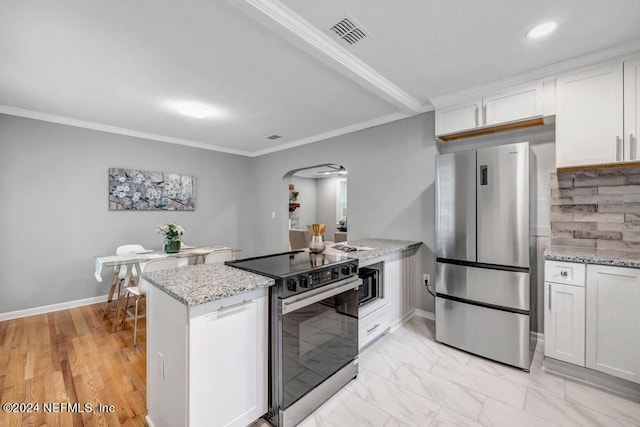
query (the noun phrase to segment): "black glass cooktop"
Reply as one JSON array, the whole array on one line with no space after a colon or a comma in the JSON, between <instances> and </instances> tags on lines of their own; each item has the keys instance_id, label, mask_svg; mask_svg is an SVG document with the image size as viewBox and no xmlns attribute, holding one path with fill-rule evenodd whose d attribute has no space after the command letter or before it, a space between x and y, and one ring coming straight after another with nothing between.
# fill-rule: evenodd
<instances>
[{"instance_id":1,"label":"black glass cooktop","mask_svg":"<svg viewBox=\"0 0 640 427\"><path fill-rule=\"evenodd\" d=\"M285 253L256 257L225 262L227 265L275 278L279 278L299 273L307 272L317 268L328 266L332 264L338 264L347 260L348 258L346 254L315 254L304 251L294 251Z\"/></svg>"}]
</instances>

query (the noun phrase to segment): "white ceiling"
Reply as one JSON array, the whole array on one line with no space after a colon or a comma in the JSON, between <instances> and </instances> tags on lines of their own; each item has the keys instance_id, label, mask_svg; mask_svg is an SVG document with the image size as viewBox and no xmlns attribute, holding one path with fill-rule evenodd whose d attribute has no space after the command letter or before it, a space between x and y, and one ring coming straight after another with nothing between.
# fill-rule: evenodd
<instances>
[{"instance_id":1,"label":"white ceiling","mask_svg":"<svg viewBox=\"0 0 640 427\"><path fill-rule=\"evenodd\" d=\"M487 2L460 0L399 0L392 2L364 0L228 0L48 1L0 0L0 112L253 156L390 121L432 109L431 99L515 76L530 77L580 63L574 58L601 52L593 59L640 48L640 0L494 0ZM193 119L179 115L162 105L169 99L184 99L211 104L224 110L226 118ZM365 27L369 37L350 47L333 38L326 29L348 15ZM533 25L549 19L558 21L559 29L547 39L527 40L523 33ZM264 137L276 133L283 138L271 141Z\"/></svg>"}]
</instances>

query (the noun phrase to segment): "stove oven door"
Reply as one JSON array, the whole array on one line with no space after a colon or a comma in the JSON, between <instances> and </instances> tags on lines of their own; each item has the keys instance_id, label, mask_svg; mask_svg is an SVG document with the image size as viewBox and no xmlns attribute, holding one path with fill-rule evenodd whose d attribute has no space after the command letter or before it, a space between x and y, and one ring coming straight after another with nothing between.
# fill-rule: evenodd
<instances>
[{"instance_id":1,"label":"stove oven door","mask_svg":"<svg viewBox=\"0 0 640 427\"><path fill-rule=\"evenodd\" d=\"M281 326L281 374L277 380L279 382L280 408L285 409L297 401L306 394L356 358L358 354L358 287L362 282L357 276L305 293L280 300L279 306Z\"/></svg>"}]
</instances>

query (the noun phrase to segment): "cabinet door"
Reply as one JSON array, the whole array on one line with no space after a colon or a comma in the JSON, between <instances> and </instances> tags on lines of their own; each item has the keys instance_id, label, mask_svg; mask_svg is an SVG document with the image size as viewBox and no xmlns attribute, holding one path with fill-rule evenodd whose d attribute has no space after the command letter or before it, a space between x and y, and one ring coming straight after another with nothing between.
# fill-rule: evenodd
<instances>
[{"instance_id":1,"label":"cabinet door","mask_svg":"<svg viewBox=\"0 0 640 427\"><path fill-rule=\"evenodd\" d=\"M487 126L510 122L540 116L542 116L543 106L542 98L543 94L542 82L540 84L521 87L507 91L500 92L483 98L483 116L484 120L482 124Z\"/></svg>"},{"instance_id":2,"label":"cabinet door","mask_svg":"<svg viewBox=\"0 0 640 427\"><path fill-rule=\"evenodd\" d=\"M587 367L638 383L640 382L640 269L625 268L594 265L588 265L587 269L586 362Z\"/></svg>"},{"instance_id":3,"label":"cabinet door","mask_svg":"<svg viewBox=\"0 0 640 427\"><path fill-rule=\"evenodd\" d=\"M462 131L473 129L480 126L480 117L482 102L480 98L454 107L436 110L435 117L436 125L436 135L442 135Z\"/></svg>"},{"instance_id":4,"label":"cabinet door","mask_svg":"<svg viewBox=\"0 0 640 427\"><path fill-rule=\"evenodd\" d=\"M544 316L545 356L581 366L585 366L585 300L584 287L566 285L546 282L544 299L545 309Z\"/></svg>"},{"instance_id":5,"label":"cabinet door","mask_svg":"<svg viewBox=\"0 0 640 427\"><path fill-rule=\"evenodd\" d=\"M248 299L247 294L240 294L235 299L229 298L224 300L223 306L217 306L209 312L190 319L189 392L189 426L207 425L224 426L231 425L246 426L267 412L267 327L268 323L266 294L256 298Z\"/></svg>"},{"instance_id":6,"label":"cabinet door","mask_svg":"<svg viewBox=\"0 0 640 427\"><path fill-rule=\"evenodd\" d=\"M623 98L622 63L616 63L558 78L556 88L556 161L557 167L563 167L610 163L623 160Z\"/></svg>"},{"instance_id":7,"label":"cabinet door","mask_svg":"<svg viewBox=\"0 0 640 427\"><path fill-rule=\"evenodd\" d=\"M624 157L625 161L635 161L639 160L638 153L638 135L640 128L640 58L626 61L624 65L624 112L625 116L624 123L625 130L624 135Z\"/></svg>"}]
</instances>

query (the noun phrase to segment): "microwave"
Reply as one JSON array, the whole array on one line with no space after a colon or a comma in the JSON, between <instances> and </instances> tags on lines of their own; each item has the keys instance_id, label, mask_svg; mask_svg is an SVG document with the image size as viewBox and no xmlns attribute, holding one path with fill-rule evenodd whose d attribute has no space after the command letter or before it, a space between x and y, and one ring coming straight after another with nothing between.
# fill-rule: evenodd
<instances>
[{"instance_id":1,"label":"microwave","mask_svg":"<svg viewBox=\"0 0 640 427\"><path fill-rule=\"evenodd\" d=\"M364 267L360 267L358 275L363 280L358 290L358 302L360 306L370 302L376 299L380 296L380 270L374 268Z\"/></svg>"}]
</instances>

